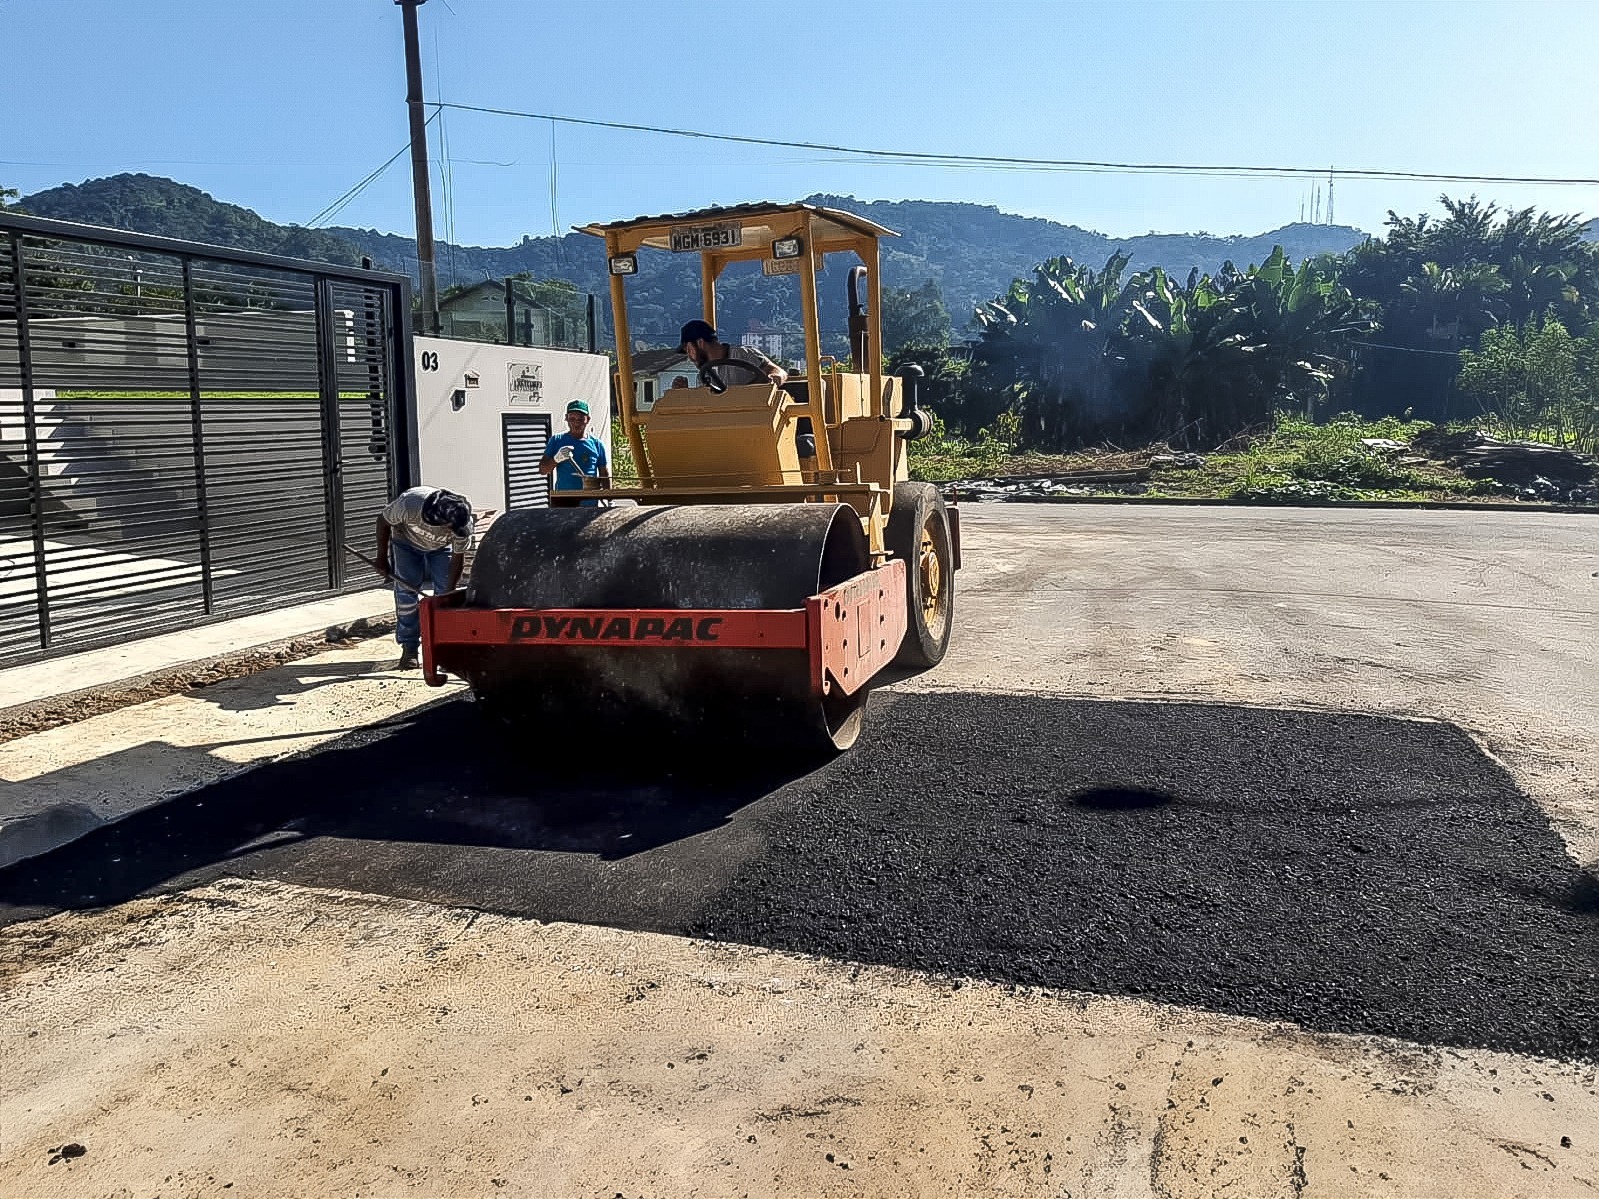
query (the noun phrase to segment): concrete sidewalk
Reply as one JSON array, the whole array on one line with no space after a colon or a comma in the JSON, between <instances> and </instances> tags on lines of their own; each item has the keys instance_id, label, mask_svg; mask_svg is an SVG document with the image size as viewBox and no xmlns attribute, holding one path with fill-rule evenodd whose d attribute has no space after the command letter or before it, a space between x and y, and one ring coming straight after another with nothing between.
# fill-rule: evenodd
<instances>
[{"instance_id":1,"label":"concrete sidewalk","mask_svg":"<svg viewBox=\"0 0 1599 1199\"><path fill-rule=\"evenodd\" d=\"M165 634L0 670L0 710L35 703L91 688L111 686L210 659L393 614L392 592L387 589L373 589Z\"/></svg>"},{"instance_id":2,"label":"concrete sidewalk","mask_svg":"<svg viewBox=\"0 0 1599 1199\"><path fill-rule=\"evenodd\" d=\"M123 706L0 743L0 868L52 851L100 827L248 769L401 715L463 690L458 681L442 689L426 687L419 672L393 672L398 650L390 634L358 641L207 686ZM0 714L63 697L125 687L220 659L392 615L392 596L388 590L371 590L0 671Z\"/></svg>"},{"instance_id":3,"label":"concrete sidewalk","mask_svg":"<svg viewBox=\"0 0 1599 1199\"><path fill-rule=\"evenodd\" d=\"M100 827L262 764L389 720L446 697L461 695L465 685L453 681L444 688L427 687L418 671L394 672L394 642L377 637L197 690L140 703L0 744L0 868L52 851Z\"/></svg>"}]
</instances>

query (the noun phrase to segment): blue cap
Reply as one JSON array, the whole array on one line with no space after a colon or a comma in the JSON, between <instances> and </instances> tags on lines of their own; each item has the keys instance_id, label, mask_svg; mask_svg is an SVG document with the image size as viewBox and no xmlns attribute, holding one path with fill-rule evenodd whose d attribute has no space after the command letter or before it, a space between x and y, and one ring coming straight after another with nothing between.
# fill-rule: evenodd
<instances>
[{"instance_id":1,"label":"blue cap","mask_svg":"<svg viewBox=\"0 0 1599 1199\"><path fill-rule=\"evenodd\" d=\"M691 342L699 340L715 341L717 336L713 327L706 320L690 320L681 328L679 351L686 353L686 347Z\"/></svg>"}]
</instances>

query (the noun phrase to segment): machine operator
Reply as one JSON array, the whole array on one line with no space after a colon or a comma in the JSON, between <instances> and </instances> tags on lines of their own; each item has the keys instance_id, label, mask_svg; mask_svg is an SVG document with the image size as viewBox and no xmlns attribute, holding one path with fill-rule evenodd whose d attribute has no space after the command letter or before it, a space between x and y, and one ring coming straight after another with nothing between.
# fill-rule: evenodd
<instances>
[{"instance_id":1,"label":"machine operator","mask_svg":"<svg viewBox=\"0 0 1599 1199\"><path fill-rule=\"evenodd\" d=\"M719 340L715 330L708 322L699 319L690 321L682 327L680 337L680 351L686 355L699 367L714 366L718 363L732 361L746 364L765 376L776 386L780 387L787 381L787 372L753 347L730 345ZM748 383L754 377L748 377L741 371L722 376L722 382L730 386Z\"/></svg>"}]
</instances>

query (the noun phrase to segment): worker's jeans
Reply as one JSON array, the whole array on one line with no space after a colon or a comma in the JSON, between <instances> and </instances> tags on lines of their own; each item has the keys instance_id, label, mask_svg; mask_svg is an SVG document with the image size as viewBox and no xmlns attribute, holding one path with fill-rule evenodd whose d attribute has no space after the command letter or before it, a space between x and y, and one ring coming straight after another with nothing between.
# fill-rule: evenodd
<instances>
[{"instance_id":1,"label":"worker's jeans","mask_svg":"<svg viewBox=\"0 0 1599 1199\"><path fill-rule=\"evenodd\" d=\"M442 594L448 586L452 550L448 547L433 551L424 551L403 542L396 537L390 543L392 572L395 578L408 586L395 588L395 604L397 621L396 640L403 649L415 651L420 647L419 593L424 584L430 583L433 594Z\"/></svg>"}]
</instances>

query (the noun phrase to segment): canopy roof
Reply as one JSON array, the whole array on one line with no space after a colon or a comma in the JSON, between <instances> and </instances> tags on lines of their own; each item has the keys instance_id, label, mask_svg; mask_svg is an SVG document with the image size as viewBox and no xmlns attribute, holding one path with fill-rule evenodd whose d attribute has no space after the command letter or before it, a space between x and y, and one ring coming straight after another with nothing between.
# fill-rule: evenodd
<instances>
[{"instance_id":1,"label":"canopy roof","mask_svg":"<svg viewBox=\"0 0 1599 1199\"><path fill-rule=\"evenodd\" d=\"M833 244L843 249L865 237L898 236L894 231L849 212L800 203L761 202L742 205L710 208L690 212L635 218L623 221L575 227L577 231L601 237L616 233L625 244L670 250L670 231L675 226L738 223L741 229L741 250L768 246L774 238L791 235L803 213L810 213L812 249L824 252Z\"/></svg>"}]
</instances>

